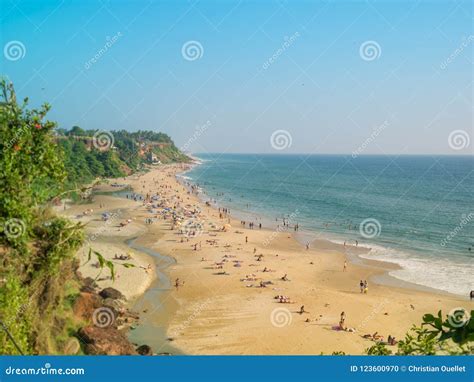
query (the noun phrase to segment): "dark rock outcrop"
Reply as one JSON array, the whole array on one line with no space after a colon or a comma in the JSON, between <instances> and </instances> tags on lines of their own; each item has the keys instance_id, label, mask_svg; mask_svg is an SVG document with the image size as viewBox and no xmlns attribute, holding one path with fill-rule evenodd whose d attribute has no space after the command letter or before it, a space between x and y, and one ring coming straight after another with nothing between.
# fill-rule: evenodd
<instances>
[{"instance_id":1,"label":"dark rock outcrop","mask_svg":"<svg viewBox=\"0 0 474 382\"><path fill-rule=\"evenodd\" d=\"M94 293L96 288L97 288L97 284L96 284L95 280L90 277L88 277L82 280L83 286L82 284L81 291L83 292Z\"/></svg>"},{"instance_id":2,"label":"dark rock outcrop","mask_svg":"<svg viewBox=\"0 0 474 382\"><path fill-rule=\"evenodd\" d=\"M95 310L103 306L101 297L94 293L81 292L79 296L76 300L73 307L73 311L76 317L78 317L88 322L91 322Z\"/></svg>"},{"instance_id":3,"label":"dark rock outcrop","mask_svg":"<svg viewBox=\"0 0 474 382\"><path fill-rule=\"evenodd\" d=\"M99 292L99 294L102 298L106 299L110 298L111 299L125 299L124 295L119 291L118 290L111 287L108 287Z\"/></svg>"},{"instance_id":4,"label":"dark rock outcrop","mask_svg":"<svg viewBox=\"0 0 474 382\"><path fill-rule=\"evenodd\" d=\"M79 330L78 335L79 340L84 344L84 349L87 354L96 355L136 355L137 353L134 348L134 347L128 340L125 335L113 327L101 328L94 326L87 326Z\"/></svg>"},{"instance_id":5,"label":"dark rock outcrop","mask_svg":"<svg viewBox=\"0 0 474 382\"><path fill-rule=\"evenodd\" d=\"M138 354L148 356L152 356L153 354L153 352L150 346L146 345L140 345L136 350Z\"/></svg>"}]
</instances>

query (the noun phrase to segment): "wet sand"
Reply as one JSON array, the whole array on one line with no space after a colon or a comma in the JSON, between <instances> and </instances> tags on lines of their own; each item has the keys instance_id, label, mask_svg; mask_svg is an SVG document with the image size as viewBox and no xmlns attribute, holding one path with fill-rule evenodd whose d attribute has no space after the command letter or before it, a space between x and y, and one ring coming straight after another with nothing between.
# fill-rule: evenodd
<instances>
[{"instance_id":1,"label":"wet sand","mask_svg":"<svg viewBox=\"0 0 474 382\"><path fill-rule=\"evenodd\" d=\"M376 284L373 280L385 281L386 271L394 265L375 261L349 261L355 256L348 254L355 249L325 241L312 243L308 251L297 241L293 232L242 228L238 220L228 217L220 218L217 210L206 205L175 179L176 173L185 170L181 164L159 167L145 174L123 180L142 195L158 193L168 207L177 211L201 209L191 221L199 221L199 228L194 237L182 226L173 226L171 218L163 219L162 208L155 208L151 214L142 202L100 194L92 205L74 207L97 209L99 204L105 204L104 211L119 207L132 222L126 229L101 235L95 240L94 245L104 245L111 255L114 251L111 242L115 239L118 247L121 240L137 237L139 245L176 260L161 270L168 276L168 284L161 284L157 303L149 293L142 336L161 339L152 342L155 353L166 352L171 347L187 354L316 354L343 351L349 354L361 354L374 343L361 337L365 333L377 332L386 338L390 334L398 339L415 323L420 323L423 314L437 312L440 308L445 313L458 306L473 309L473 304L468 299L431 290L427 291L392 279L388 286ZM118 269L119 277L114 286L130 297L139 295L152 284L157 272L132 274L129 269ZM331 328L338 324L342 310L346 315L345 324L356 332L337 331ZM133 258L146 264L157 259L137 250ZM359 280L369 280L368 294L359 293ZM277 294L289 297L293 303L278 303ZM145 218L159 216L153 224L145 224ZM230 224L226 232L219 230L226 224ZM348 259L347 271L343 271L343 263ZM272 282L264 287L259 287L261 282ZM307 313L297 313L302 305ZM180 283L177 288L173 286L177 277ZM280 280L286 273L289 281ZM139 310L144 306L138 297ZM258 262L256 255L263 255Z\"/></svg>"}]
</instances>

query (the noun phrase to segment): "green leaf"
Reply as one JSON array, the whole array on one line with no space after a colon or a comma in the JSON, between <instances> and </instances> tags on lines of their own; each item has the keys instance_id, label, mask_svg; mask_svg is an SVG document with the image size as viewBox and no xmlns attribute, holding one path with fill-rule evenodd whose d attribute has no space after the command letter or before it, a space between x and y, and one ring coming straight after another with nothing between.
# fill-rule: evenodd
<instances>
[{"instance_id":1,"label":"green leaf","mask_svg":"<svg viewBox=\"0 0 474 382\"><path fill-rule=\"evenodd\" d=\"M115 281L115 272L114 265L111 261L107 260L105 263L105 265L109 268L111 275L112 280Z\"/></svg>"},{"instance_id":2,"label":"green leaf","mask_svg":"<svg viewBox=\"0 0 474 382\"><path fill-rule=\"evenodd\" d=\"M88 257L88 258L85 264L84 265L86 264L91 260L92 250L93 249L89 248Z\"/></svg>"},{"instance_id":3,"label":"green leaf","mask_svg":"<svg viewBox=\"0 0 474 382\"><path fill-rule=\"evenodd\" d=\"M425 314L423 317L423 321L426 323L430 323L434 321L435 320L435 316L431 314Z\"/></svg>"},{"instance_id":4,"label":"green leaf","mask_svg":"<svg viewBox=\"0 0 474 382\"><path fill-rule=\"evenodd\" d=\"M443 323L442 318L436 318L433 323L434 327L435 327L440 330L442 330L442 325Z\"/></svg>"}]
</instances>

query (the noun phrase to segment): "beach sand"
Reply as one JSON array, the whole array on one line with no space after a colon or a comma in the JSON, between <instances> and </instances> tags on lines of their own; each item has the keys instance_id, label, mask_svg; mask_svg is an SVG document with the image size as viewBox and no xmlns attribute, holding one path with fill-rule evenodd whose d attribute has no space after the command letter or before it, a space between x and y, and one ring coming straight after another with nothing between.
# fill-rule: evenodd
<instances>
[{"instance_id":1,"label":"beach sand","mask_svg":"<svg viewBox=\"0 0 474 382\"><path fill-rule=\"evenodd\" d=\"M143 294L151 285L156 275L153 258L143 252L135 251L127 245L126 241L146 233L146 228L142 221L135 218L136 203L120 198L103 195L96 195L92 204L79 204L65 205L68 207L60 213L72 220L85 223L86 241L82 248L78 251L77 256L80 262L79 272L83 278L90 277L95 280L100 289L111 287L121 291L127 299L133 299ZM101 269L97 267L98 261L94 253L88 262L89 247L100 253L105 259L114 262L115 280L111 280L109 268ZM101 216L104 211L112 212L112 216L107 222L103 221ZM131 255L131 260L118 260L113 258L117 255ZM132 222L121 228L120 223L132 218ZM93 212L88 215L83 215L84 211L93 209ZM101 191L109 191L108 186L102 186ZM133 264L133 267L123 267L123 263Z\"/></svg>"},{"instance_id":2,"label":"beach sand","mask_svg":"<svg viewBox=\"0 0 474 382\"><path fill-rule=\"evenodd\" d=\"M179 279L179 286L166 292L160 302L160 309L153 311L157 322L166 323L166 335L173 340L173 346L188 354L330 354L335 351L342 351L348 354L360 354L375 343L360 337L364 334L377 332L386 338L390 334L399 340L413 324L419 324L424 313L435 313L441 309L445 314L455 307L472 309L474 305L465 298L434 291L425 291L391 279L390 286L376 284L371 280L386 273L394 265L372 261L355 264L348 260L347 270L343 272L343 265L351 248L326 242L312 243L308 251L295 239L293 231L283 231L243 228L240 222L228 217L220 218L218 211L206 205L176 180L176 173L184 170L182 165L159 166L144 175L126 178L123 182L128 184L137 192L154 194L158 192L169 207L193 209L198 205L202 212L191 221L199 221L196 237L179 233L179 226L172 230L172 220L160 218L152 224L145 224L145 219L154 216L148 212L142 202L105 195L97 195L93 204L74 206L63 212L72 217L89 207L95 210L91 217L81 218L89 221L87 228L89 234L102 229L91 245L110 259L116 253L131 252L124 242L125 238L138 237L141 245L177 260L165 270L174 286L175 279ZM140 266L146 267L153 260L146 254L134 250L133 258L138 267L129 269L117 267L119 278L112 284L110 280L99 281L100 287L112 285L130 298L141 294L153 282L154 272L146 273ZM120 231L115 227L101 228L100 212L120 209L121 215L119 220L132 219L132 223ZM355 328L355 332L333 330L344 310L346 317L345 326ZM88 264L80 268L83 275L92 277L97 270ZM368 294L359 293L359 280L369 280ZM277 294L289 297L293 303L278 303ZM218 230L230 222L231 228L224 232ZM260 288L260 281L272 283ZM84 251L80 252L81 265L84 261ZM298 314L302 304L306 313ZM280 280L286 273L289 281ZM109 188L100 185L101 192ZM264 255L258 262L256 255ZM242 281L248 277L256 280ZM158 354L161 348L154 347Z\"/></svg>"}]
</instances>

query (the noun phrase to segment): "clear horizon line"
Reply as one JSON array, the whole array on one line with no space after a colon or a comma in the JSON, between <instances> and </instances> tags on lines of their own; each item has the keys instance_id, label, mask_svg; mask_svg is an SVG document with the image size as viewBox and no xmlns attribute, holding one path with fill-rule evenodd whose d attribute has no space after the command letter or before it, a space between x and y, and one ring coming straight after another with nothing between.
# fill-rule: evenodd
<instances>
[{"instance_id":1,"label":"clear horizon line","mask_svg":"<svg viewBox=\"0 0 474 382\"><path fill-rule=\"evenodd\" d=\"M307 153L303 152L293 153L284 153L252 152L195 152L191 153L184 153L188 155L212 154L216 154L223 155L221 154L244 155L277 155L281 156L302 155L319 155L348 156L352 156L354 153ZM431 154L427 153L399 154L395 153L387 154L381 154L369 153L367 154L357 154L356 157L367 156L442 156L465 157L474 157L474 153L472 154L453 154L437 153Z\"/></svg>"}]
</instances>

